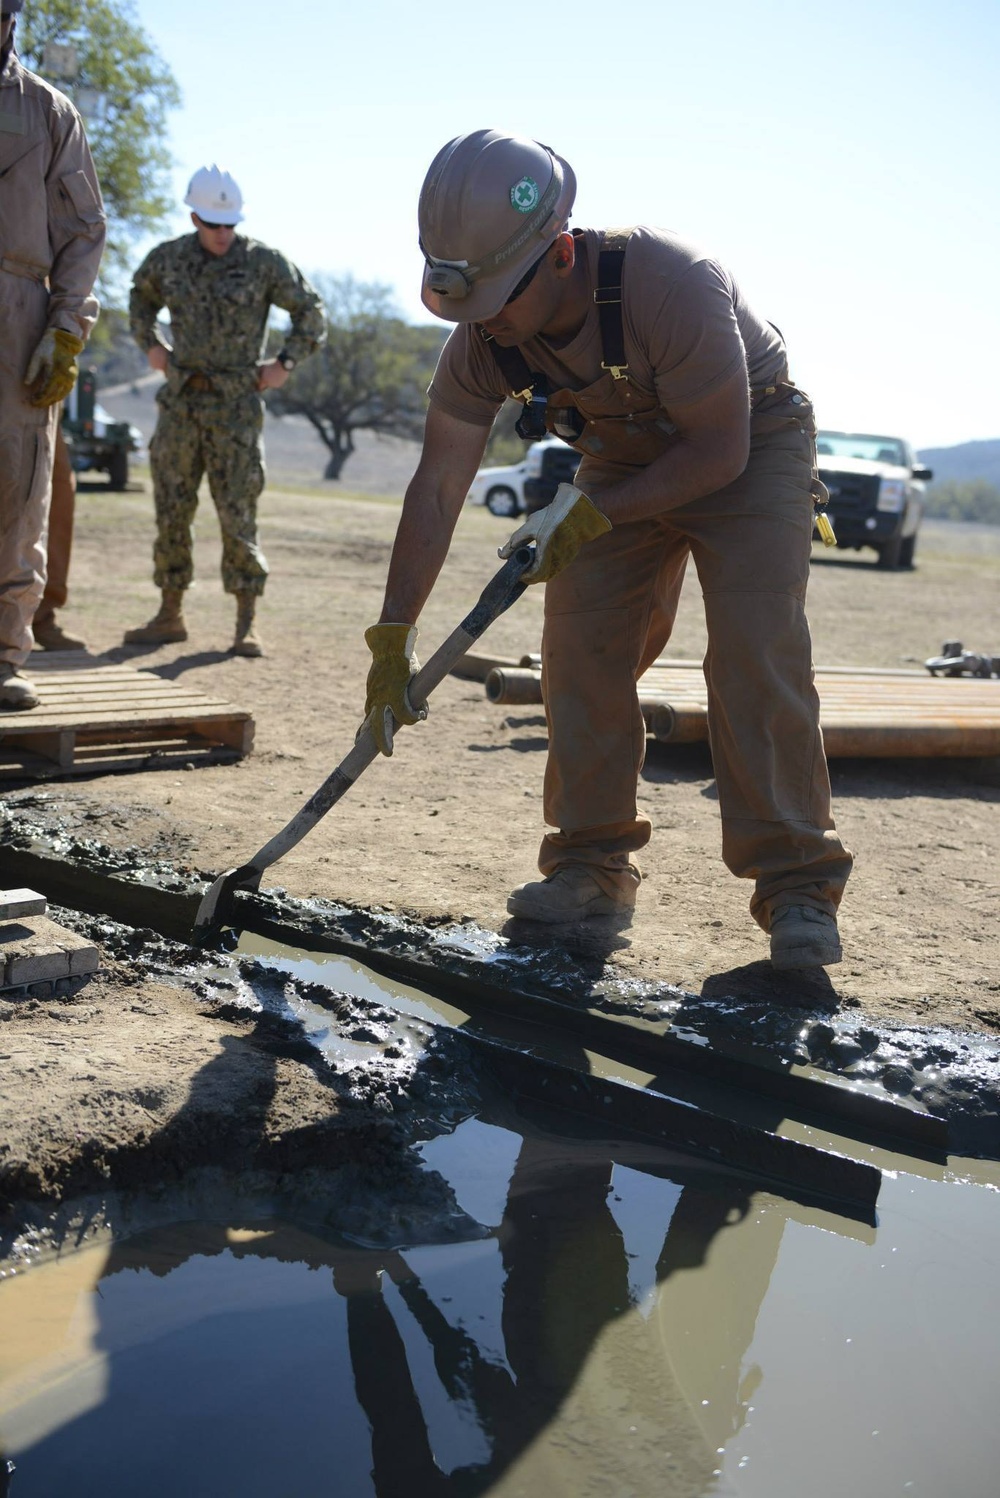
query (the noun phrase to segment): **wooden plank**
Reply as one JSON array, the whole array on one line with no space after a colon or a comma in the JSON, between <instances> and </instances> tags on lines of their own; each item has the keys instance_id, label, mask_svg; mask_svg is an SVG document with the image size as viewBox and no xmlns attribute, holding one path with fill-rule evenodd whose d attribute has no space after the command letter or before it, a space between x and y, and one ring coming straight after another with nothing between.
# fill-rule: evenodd
<instances>
[{"instance_id":1,"label":"wooden plank","mask_svg":"<svg viewBox=\"0 0 1000 1498\"><path fill-rule=\"evenodd\" d=\"M255 727L251 713L197 690L117 662L77 652L60 654L37 653L28 666L37 684L41 704L29 713L0 715L0 779L16 776L39 778L113 770L155 768L185 762L200 764L235 759L251 751Z\"/></svg>"},{"instance_id":2,"label":"wooden plank","mask_svg":"<svg viewBox=\"0 0 1000 1498\"><path fill-rule=\"evenodd\" d=\"M158 728L200 724L227 718L234 721L246 721L250 715L242 711L226 713L224 704L210 702L198 707L182 704L175 708L159 703L148 708L138 706L131 710L122 708L93 711L85 710L78 714L46 715L30 723L21 718L9 725L4 721L0 731L0 743L61 731L65 727L71 727L73 731L112 730L118 725L125 727L139 723Z\"/></svg>"},{"instance_id":3,"label":"wooden plank","mask_svg":"<svg viewBox=\"0 0 1000 1498\"><path fill-rule=\"evenodd\" d=\"M870 668L817 668L816 681L826 753L831 757L993 757L1000 754L1000 682L992 679L934 677L925 672L880 672ZM638 682L639 703L650 732L663 742L680 743L708 741L708 691L698 662L655 662ZM487 695L496 703L541 703L541 675L537 657L528 656L516 667L498 667L503 683L495 676L487 679ZM507 695L497 695L506 683Z\"/></svg>"}]
</instances>

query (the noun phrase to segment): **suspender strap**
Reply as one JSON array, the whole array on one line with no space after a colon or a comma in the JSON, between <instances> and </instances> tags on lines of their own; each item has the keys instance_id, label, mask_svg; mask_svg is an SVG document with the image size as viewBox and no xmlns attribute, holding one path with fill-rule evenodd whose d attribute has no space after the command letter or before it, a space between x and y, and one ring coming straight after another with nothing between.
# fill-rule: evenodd
<instances>
[{"instance_id":1,"label":"suspender strap","mask_svg":"<svg viewBox=\"0 0 1000 1498\"><path fill-rule=\"evenodd\" d=\"M513 398L528 402L531 398L537 375L532 374L520 347L502 347L487 333L482 325L478 325L481 337L487 343Z\"/></svg>"},{"instance_id":2,"label":"suspender strap","mask_svg":"<svg viewBox=\"0 0 1000 1498\"><path fill-rule=\"evenodd\" d=\"M593 297L598 309L602 346L602 368L609 371L615 380L626 380L628 367L626 359L622 310L624 261L627 248L633 229L604 230L598 259L597 282ZM531 371L520 347L500 347L480 323L478 331L494 357L513 398L527 402L531 400L539 377Z\"/></svg>"},{"instance_id":3,"label":"suspender strap","mask_svg":"<svg viewBox=\"0 0 1000 1498\"><path fill-rule=\"evenodd\" d=\"M632 229L604 231L598 260L597 285L594 292L600 323L603 356L602 367L610 372L615 380L625 379L628 367L625 350L622 309L624 260Z\"/></svg>"}]
</instances>

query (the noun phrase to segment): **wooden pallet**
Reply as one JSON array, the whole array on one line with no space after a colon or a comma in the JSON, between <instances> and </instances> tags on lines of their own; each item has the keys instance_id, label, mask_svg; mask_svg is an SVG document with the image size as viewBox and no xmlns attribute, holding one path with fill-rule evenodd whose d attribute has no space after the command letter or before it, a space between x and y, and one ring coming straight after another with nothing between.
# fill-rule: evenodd
<instances>
[{"instance_id":1,"label":"wooden pallet","mask_svg":"<svg viewBox=\"0 0 1000 1498\"><path fill-rule=\"evenodd\" d=\"M255 725L249 713L230 704L149 672L83 652L35 652L26 668L36 686L40 700L38 708L23 712L0 711L0 779L61 777L101 772L156 769L234 760L251 752Z\"/></svg>"},{"instance_id":2,"label":"wooden pallet","mask_svg":"<svg viewBox=\"0 0 1000 1498\"><path fill-rule=\"evenodd\" d=\"M816 683L821 705L821 724L827 757L948 757L991 758L1000 755L1000 681L992 679L933 677L922 671L839 667L816 667ZM707 692L700 662L659 659L638 682L639 701L649 732L664 743L708 741ZM482 664L500 671L511 695L499 696L495 678L486 672L487 695L497 702L541 703L540 657L526 655L517 663L500 663L485 657ZM464 675L473 677L477 661L466 656Z\"/></svg>"}]
</instances>

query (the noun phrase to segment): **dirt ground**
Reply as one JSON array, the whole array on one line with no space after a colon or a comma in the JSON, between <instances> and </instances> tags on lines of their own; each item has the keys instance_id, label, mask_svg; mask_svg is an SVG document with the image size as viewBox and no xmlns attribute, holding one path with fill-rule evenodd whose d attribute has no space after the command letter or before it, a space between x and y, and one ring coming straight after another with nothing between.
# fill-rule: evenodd
<instances>
[{"instance_id":1,"label":"dirt ground","mask_svg":"<svg viewBox=\"0 0 1000 1498\"><path fill-rule=\"evenodd\" d=\"M200 512L196 586L188 596L188 642L149 650L120 648L123 629L148 617L158 600L151 581L152 505L147 483L140 478L127 494L111 495L96 485L80 492L70 605L61 617L100 651L248 708L256 719L256 750L240 764L49 782L46 791L62 816L112 846L135 845L212 876L244 860L287 821L351 746L362 708L368 659L362 631L377 618L399 499L270 487L262 502L262 540L272 571L260 616L267 654L257 662L228 656L234 608L220 588L218 527L207 496ZM341 803L265 880L292 893L428 916L449 915L504 932L508 890L535 872L546 739L541 708L494 707L478 683L449 678L437 692L428 723L400 734L396 756L374 764ZM846 960L828 974L842 1003L878 1020L1000 1031L1000 975L996 954L1000 787L987 768L942 761L835 761L832 769L838 825L858 861L841 914ZM708 751L650 744L640 802L654 824L635 921L608 958L621 971L698 993L759 989L767 982L766 939L747 915L749 892L721 864L716 800ZM919 664L949 639L1000 654L997 588L1000 530L928 524L922 533L915 572L878 572L870 554L816 556L809 603L817 664L892 667ZM498 565L495 553L511 526L478 508L462 516L448 565L420 624L425 657L462 618ZM542 594L531 590L482 640L482 652L515 659L539 646ZM689 577L670 655L700 656L705 633L697 587Z\"/></svg>"}]
</instances>

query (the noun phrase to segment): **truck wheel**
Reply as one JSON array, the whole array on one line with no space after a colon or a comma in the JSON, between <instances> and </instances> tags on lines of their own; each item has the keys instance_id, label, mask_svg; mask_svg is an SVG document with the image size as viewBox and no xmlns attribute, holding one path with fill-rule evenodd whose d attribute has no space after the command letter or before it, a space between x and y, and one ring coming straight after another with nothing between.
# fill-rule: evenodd
<instances>
[{"instance_id":1,"label":"truck wheel","mask_svg":"<svg viewBox=\"0 0 1000 1498\"><path fill-rule=\"evenodd\" d=\"M904 539L901 547L899 565L901 569L912 570L914 566L914 558L917 539L916 532L912 535Z\"/></svg>"},{"instance_id":2,"label":"truck wheel","mask_svg":"<svg viewBox=\"0 0 1000 1498\"><path fill-rule=\"evenodd\" d=\"M491 513L499 517L508 518L516 517L519 512L518 498L514 490L507 486L497 486L489 490L486 496L486 506Z\"/></svg>"},{"instance_id":3,"label":"truck wheel","mask_svg":"<svg viewBox=\"0 0 1000 1498\"><path fill-rule=\"evenodd\" d=\"M901 567L904 542L903 538L897 536L877 547L877 566L884 570L897 570Z\"/></svg>"},{"instance_id":4,"label":"truck wheel","mask_svg":"<svg viewBox=\"0 0 1000 1498\"><path fill-rule=\"evenodd\" d=\"M128 453L124 451L114 451L111 456L108 467L109 481L109 488L114 491L123 491L127 489L129 473Z\"/></svg>"}]
</instances>

